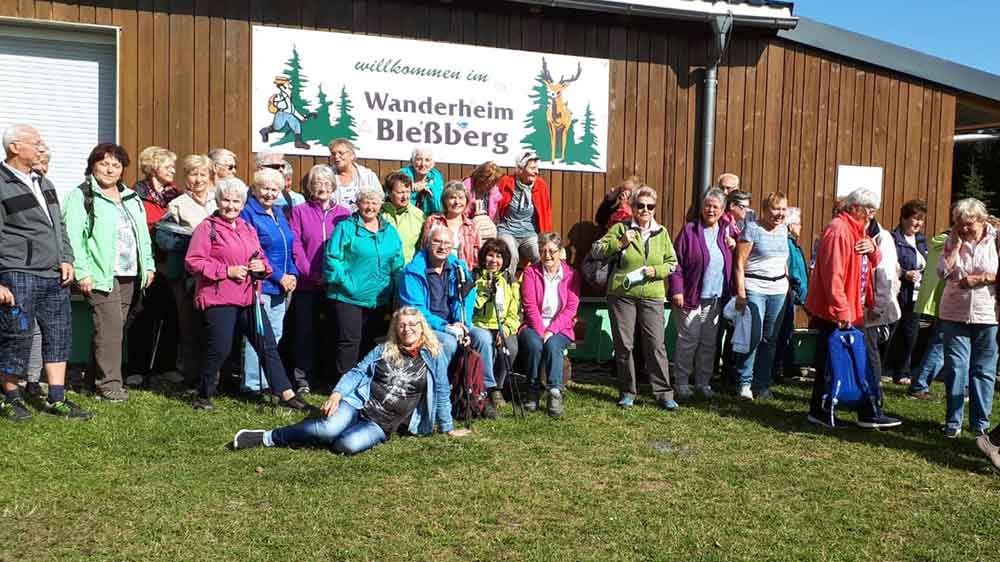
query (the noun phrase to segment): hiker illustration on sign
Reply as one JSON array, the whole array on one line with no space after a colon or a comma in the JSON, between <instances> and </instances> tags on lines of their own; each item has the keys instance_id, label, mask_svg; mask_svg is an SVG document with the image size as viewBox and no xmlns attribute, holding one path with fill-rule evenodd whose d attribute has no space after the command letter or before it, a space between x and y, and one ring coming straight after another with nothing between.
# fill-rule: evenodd
<instances>
[{"instance_id":1,"label":"hiker illustration on sign","mask_svg":"<svg viewBox=\"0 0 1000 562\"><path fill-rule=\"evenodd\" d=\"M544 162L568 164L581 164L597 167L600 153L598 149L597 125L589 102L583 114L583 135L577 140L575 129L578 124L578 119L574 118L567 99L563 97L564 91L575 81L579 79L582 73L582 65L578 62L576 73L569 79L562 77L557 81L553 80L549 71L547 61L542 57L542 69L536 77L536 81L531 94L535 107L527 116L525 124L529 132L521 141L523 148L534 150Z\"/></svg>"},{"instance_id":2,"label":"hiker illustration on sign","mask_svg":"<svg viewBox=\"0 0 1000 562\"><path fill-rule=\"evenodd\" d=\"M274 83L279 93L271 95L268 100L268 111L275 116L271 125L263 128L259 131L264 142L268 142L269 135L276 132L280 133L286 130L294 136L294 146L303 150L311 147L302 139L302 124L305 120L315 118L317 113L311 112L304 115L297 110L292 102L292 95L289 77L283 75L275 76Z\"/></svg>"}]
</instances>

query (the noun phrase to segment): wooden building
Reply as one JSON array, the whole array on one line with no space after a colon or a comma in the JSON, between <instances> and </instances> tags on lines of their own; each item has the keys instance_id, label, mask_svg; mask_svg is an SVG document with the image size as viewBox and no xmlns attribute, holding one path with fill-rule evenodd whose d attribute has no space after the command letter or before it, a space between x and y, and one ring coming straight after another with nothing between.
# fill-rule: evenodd
<instances>
[{"instance_id":1,"label":"wooden building","mask_svg":"<svg viewBox=\"0 0 1000 562\"><path fill-rule=\"evenodd\" d=\"M44 56L46 41L96 42L113 45L110 71L105 65L96 97L106 109L93 135L117 134L117 138L133 155L147 145L165 146L182 155L224 145L240 157L238 174L246 178L251 166L250 86L251 26L258 25L323 30L596 57L611 59L607 173L545 172L551 186L555 227L581 247L594 237L593 215L605 192L633 173L661 191L660 220L674 232L703 186L700 177L704 139L705 70L712 58L713 33L708 21L720 3L697 0L574 1L376 0L91 0L80 1L0 0L0 37L24 37L39 42ZM1000 78L793 16L791 2L727 0L731 11L752 15L736 18L719 67L710 173L734 172L757 201L768 191L784 191L803 212L803 238L810 241L830 217L838 164L878 166L884 169L882 221L894 225L901 203L914 197L931 201L930 232L945 226L950 199L954 133L1000 122ZM35 68L12 81L29 84L15 105L8 93L0 97L0 122L29 121L49 110L48 100L69 96L61 87L48 89L43 97L29 88L33 76L52 79L50 68ZM448 178L462 178L473 166L448 164L442 151L439 166ZM382 175L400 166L401 161L362 161ZM70 128L90 107L60 109ZM293 157L297 175L323 158ZM0 39L0 58L14 43ZM754 16L755 10L777 12L781 17ZM57 169L64 154L56 149L52 162ZM67 87L77 82L53 72Z\"/></svg>"}]
</instances>

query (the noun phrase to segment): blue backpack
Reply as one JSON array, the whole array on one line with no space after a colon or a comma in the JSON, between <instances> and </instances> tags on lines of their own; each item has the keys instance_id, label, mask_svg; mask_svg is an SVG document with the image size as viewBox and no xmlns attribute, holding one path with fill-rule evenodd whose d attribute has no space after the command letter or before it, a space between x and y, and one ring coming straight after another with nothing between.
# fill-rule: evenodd
<instances>
[{"instance_id":1,"label":"blue backpack","mask_svg":"<svg viewBox=\"0 0 1000 562\"><path fill-rule=\"evenodd\" d=\"M834 330L828 341L829 348L825 377L825 392L823 398L823 410L829 413L831 426L833 422L836 408L855 409L869 402L873 394L868 384L868 376L871 368L867 359L864 334L854 327L846 330Z\"/></svg>"}]
</instances>

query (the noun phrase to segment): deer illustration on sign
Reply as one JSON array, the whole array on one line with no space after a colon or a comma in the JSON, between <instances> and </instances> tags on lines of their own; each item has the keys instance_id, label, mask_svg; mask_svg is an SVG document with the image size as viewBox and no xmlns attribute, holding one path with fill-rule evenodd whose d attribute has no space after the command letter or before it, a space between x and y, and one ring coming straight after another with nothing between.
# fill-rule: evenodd
<instances>
[{"instance_id":1,"label":"deer illustration on sign","mask_svg":"<svg viewBox=\"0 0 1000 562\"><path fill-rule=\"evenodd\" d=\"M542 78L548 90L549 103L546 113L550 137L551 155L550 161L554 163L557 159L566 161L567 138L572 120L572 115L567 104L562 96L563 91L573 82L577 80L582 72L582 67L579 62L575 75L568 79L561 77L558 82L553 81L543 56L542 63Z\"/></svg>"}]
</instances>

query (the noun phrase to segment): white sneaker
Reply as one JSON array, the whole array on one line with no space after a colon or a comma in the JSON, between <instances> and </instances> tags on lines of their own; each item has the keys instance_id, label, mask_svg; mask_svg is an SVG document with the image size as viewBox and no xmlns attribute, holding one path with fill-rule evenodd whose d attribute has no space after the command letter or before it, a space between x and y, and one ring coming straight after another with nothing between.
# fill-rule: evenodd
<instances>
[{"instance_id":1,"label":"white sneaker","mask_svg":"<svg viewBox=\"0 0 1000 562\"><path fill-rule=\"evenodd\" d=\"M738 397L743 400L753 401L754 397L749 384L741 384L739 392Z\"/></svg>"},{"instance_id":2,"label":"white sneaker","mask_svg":"<svg viewBox=\"0 0 1000 562\"><path fill-rule=\"evenodd\" d=\"M693 393L689 385L678 385L675 389L675 395L677 400L682 401L687 401L692 399Z\"/></svg>"},{"instance_id":3,"label":"white sneaker","mask_svg":"<svg viewBox=\"0 0 1000 562\"><path fill-rule=\"evenodd\" d=\"M700 393L704 399L708 399L709 400L714 398L715 394L711 387L708 385L700 385L695 387L698 393Z\"/></svg>"},{"instance_id":4,"label":"white sneaker","mask_svg":"<svg viewBox=\"0 0 1000 562\"><path fill-rule=\"evenodd\" d=\"M775 397L769 389L765 389L758 392L756 396L756 400L775 400Z\"/></svg>"}]
</instances>

